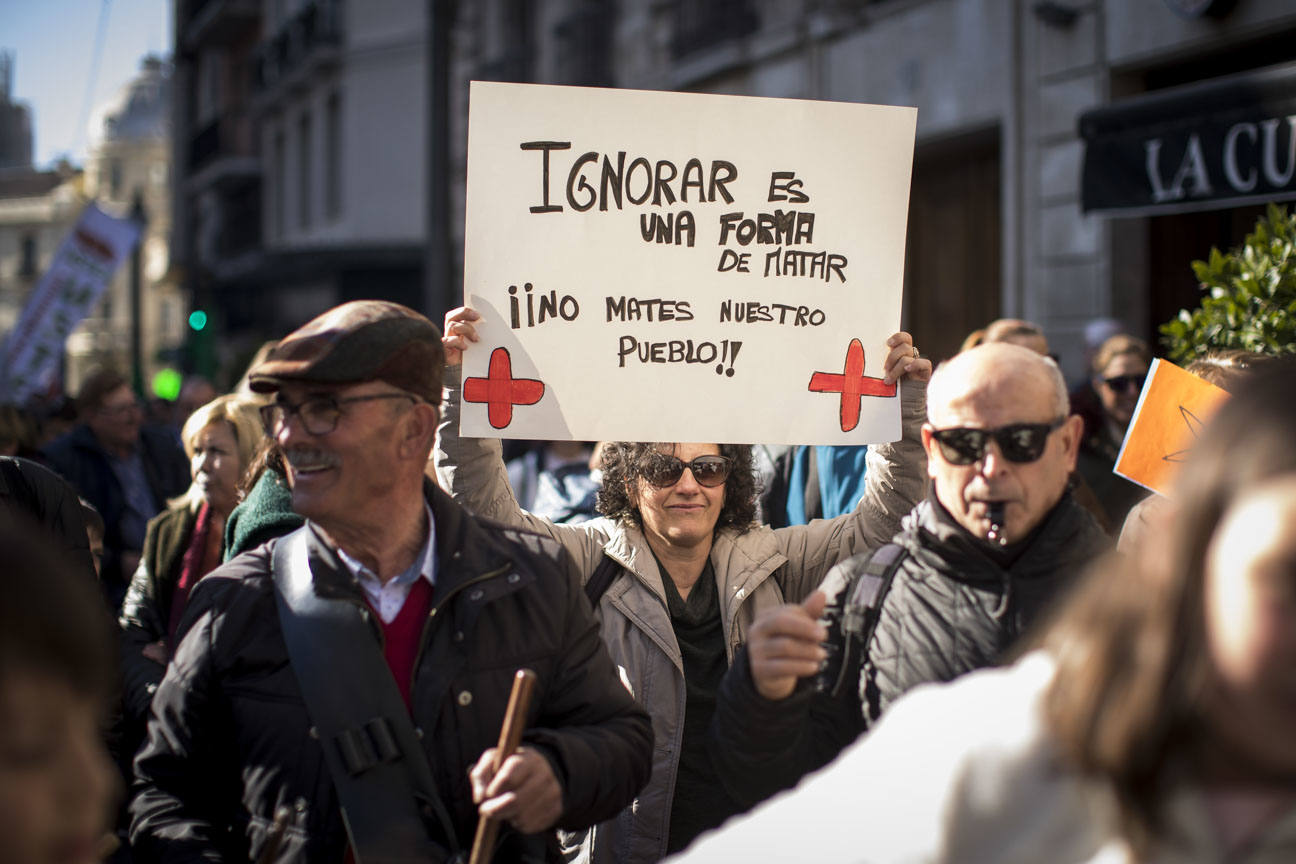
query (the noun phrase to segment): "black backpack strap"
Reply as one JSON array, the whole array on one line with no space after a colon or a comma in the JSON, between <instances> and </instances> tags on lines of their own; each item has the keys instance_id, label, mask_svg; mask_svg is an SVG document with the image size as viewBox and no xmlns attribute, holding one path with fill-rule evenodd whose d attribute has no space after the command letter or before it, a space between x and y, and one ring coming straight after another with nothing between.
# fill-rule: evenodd
<instances>
[{"instance_id":1,"label":"black backpack strap","mask_svg":"<svg viewBox=\"0 0 1296 864\"><path fill-rule=\"evenodd\" d=\"M438 794L427 759L406 706L360 606L351 600L322 598L315 591L309 561L306 525L277 540L272 561L279 618L292 666L339 798L348 838L358 864L408 864L449 861L449 853L431 840L421 814L435 811L448 842L459 851L453 825Z\"/></svg>"},{"instance_id":2,"label":"black backpack strap","mask_svg":"<svg viewBox=\"0 0 1296 864\"><path fill-rule=\"evenodd\" d=\"M832 663L825 662L825 674L821 673L819 688L837 695L856 659L865 657L880 616L881 605L895 576L907 555L907 550L898 543L887 543L870 554L862 570L853 575L842 591L842 601L838 613L829 616L829 620L836 619L830 630L828 649Z\"/></svg>"},{"instance_id":3,"label":"black backpack strap","mask_svg":"<svg viewBox=\"0 0 1296 864\"><path fill-rule=\"evenodd\" d=\"M594 609L598 609L601 598L622 570L622 565L604 552L598 566L584 586L585 593Z\"/></svg>"}]
</instances>

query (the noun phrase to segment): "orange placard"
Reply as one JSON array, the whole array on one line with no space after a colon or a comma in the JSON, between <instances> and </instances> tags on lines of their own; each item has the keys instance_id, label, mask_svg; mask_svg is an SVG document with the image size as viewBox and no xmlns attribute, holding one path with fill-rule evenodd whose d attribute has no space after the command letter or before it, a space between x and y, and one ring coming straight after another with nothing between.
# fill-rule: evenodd
<instances>
[{"instance_id":1,"label":"orange placard","mask_svg":"<svg viewBox=\"0 0 1296 864\"><path fill-rule=\"evenodd\" d=\"M1115 473L1162 495L1168 495L1174 477L1187 456L1206 421L1229 396L1227 392L1166 361L1154 358L1114 468Z\"/></svg>"}]
</instances>

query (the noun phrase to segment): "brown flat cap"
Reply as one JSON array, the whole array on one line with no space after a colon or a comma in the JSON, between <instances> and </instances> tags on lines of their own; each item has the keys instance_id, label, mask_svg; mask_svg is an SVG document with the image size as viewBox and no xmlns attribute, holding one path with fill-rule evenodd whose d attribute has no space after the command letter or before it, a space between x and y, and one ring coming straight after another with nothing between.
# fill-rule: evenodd
<instances>
[{"instance_id":1,"label":"brown flat cap","mask_svg":"<svg viewBox=\"0 0 1296 864\"><path fill-rule=\"evenodd\" d=\"M249 374L249 387L256 393L273 393L286 381L340 385L381 380L437 406L440 402L444 359L440 330L426 317L398 303L365 299L342 304L326 312L284 337Z\"/></svg>"}]
</instances>

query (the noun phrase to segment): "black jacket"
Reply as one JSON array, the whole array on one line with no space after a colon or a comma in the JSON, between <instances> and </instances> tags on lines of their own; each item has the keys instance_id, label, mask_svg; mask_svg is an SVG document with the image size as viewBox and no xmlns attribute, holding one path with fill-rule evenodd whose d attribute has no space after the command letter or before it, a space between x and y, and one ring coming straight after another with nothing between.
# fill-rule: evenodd
<instances>
[{"instance_id":1,"label":"black jacket","mask_svg":"<svg viewBox=\"0 0 1296 864\"><path fill-rule=\"evenodd\" d=\"M29 520L48 531L51 546L57 549L87 577L93 577L95 573L87 532L76 490L52 471L36 462L24 458L0 456L0 515L13 515L21 525Z\"/></svg>"},{"instance_id":2,"label":"black jacket","mask_svg":"<svg viewBox=\"0 0 1296 864\"><path fill-rule=\"evenodd\" d=\"M122 633L122 671L124 682L123 696L127 718L142 724L154 691L162 678L164 666L142 654L145 646L167 637L171 605L186 550L191 542L197 519L197 513L186 504L163 511L149 521L140 566L133 575L124 600L119 620Z\"/></svg>"},{"instance_id":3,"label":"black jacket","mask_svg":"<svg viewBox=\"0 0 1296 864\"><path fill-rule=\"evenodd\" d=\"M779 701L766 700L755 690L745 649L736 660L722 684L711 733L713 759L726 787L750 806L791 785L806 773L827 763L871 724L899 696L922 683L949 681L969 671L998 663L1023 634L1071 586L1084 567L1108 547L1109 539L1088 512L1066 493L1006 567L997 561L983 540L973 537L942 511L933 496L914 507L894 540L906 553L881 603L876 628L859 664L850 669L835 698L815 692L812 681L801 681L792 697ZM825 578L823 589L839 603L841 586L864 568L869 556L859 554L839 564Z\"/></svg>"},{"instance_id":4,"label":"black jacket","mask_svg":"<svg viewBox=\"0 0 1296 864\"><path fill-rule=\"evenodd\" d=\"M119 524L126 504L123 490L111 466L108 454L88 426L81 425L46 446L44 455L49 465L98 510L105 524L104 559L101 577L112 601L119 605L131 573L122 571L121 553L127 548L121 536ZM160 512L170 498L180 495L188 488L191 479L187 460L173 433L166 429L143 427L140 434L139 447L146 480Z\"/></svg>"},{"instance_id":5,"label":"black jacket","mask_svg":"<svg viewBox=\"0 0 1296 864\"><path fill-rule=\"evenodd\" d=\"M653 744L650 721L618 680L583 591L566 573L562 550L550 540L476 519L429 485L437 545L436 587L414 676L412 714L457 836L448 839L434 818L428 826L434 841L468 850L477 820L466 775L482 752L496 743L515 671L525 665L539 675L523 741L548 756L565 794L559 827L578 829L610 817L628 804L648 778ZM338 801L288 660L274 600L271 542L236 558L197 583L181 625L182 639L153 702L147 742L137 761L131 837L140 861L247 861L260 853L277 808L287 805L293 814L278 862L340 862L346 842ZM317 532L311 531L309 556L317 590L363 603L363 591ZM549 834L522 838L504 831L503 861L539 854L552 858L557 845Z\"/></svg>"}]
</instances>

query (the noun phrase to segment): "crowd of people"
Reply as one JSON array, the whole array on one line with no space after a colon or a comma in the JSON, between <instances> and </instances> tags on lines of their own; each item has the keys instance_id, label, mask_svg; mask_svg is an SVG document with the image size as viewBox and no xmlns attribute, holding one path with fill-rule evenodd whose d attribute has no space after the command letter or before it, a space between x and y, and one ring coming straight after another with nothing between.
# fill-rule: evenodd
<instances>
[{"instance_id":1,"label":"crowd of people","mask_svg":"<svg viewBox=\"0 0 1296 864\"><path fill-rule=\"evenodd\" d=\"M260 354L236 391L221 395L205 381L153 423L125 378L108 369L90 374L77 392L77 424L46 438L19 408L0 408L0 545L6 602L0 628L0 862L406 862L479 860L628 862L693 861L1296 861L1296 475L1291 361L1245 352L1211 352L1188 369L1234 394L1207 427L1169 498L1150 494L1111 471L1154 356L1146 343L1120 332L1095 345L1087 378L1070 392L1040 327L1014 318L992 322L935 369L903 331L886 340L883 378L898 385L902 438L861 448L790 448L779 460L731 442L549 442L506 464L501 440L460 436L462 356L480 349L482 318L468 307L450 311L441 328L394 302L356 301L325 311Z\"/></svg>"}]
</instances>

